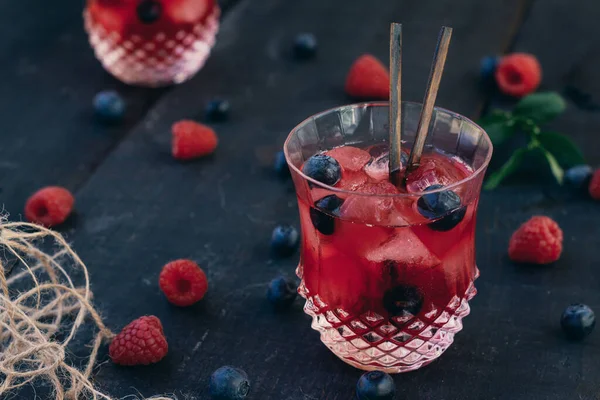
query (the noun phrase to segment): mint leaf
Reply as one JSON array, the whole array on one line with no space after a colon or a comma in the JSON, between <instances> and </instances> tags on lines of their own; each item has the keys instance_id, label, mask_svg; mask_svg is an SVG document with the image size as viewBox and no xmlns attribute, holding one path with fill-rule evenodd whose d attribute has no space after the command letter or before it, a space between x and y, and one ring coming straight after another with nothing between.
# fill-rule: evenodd
<instances>
[{"instance_id":1,"label":"mint leaf","mask_svg":"<svg viewBox=\"0 0 600 400\"><path fill-rule=\"evenodd\" d=\"M478 121L479 124L486 132L495 146L499 145L511 137L515 131L515 124L510 113L500 112L495 112L482 118Z\"/></svg>"},{"instance_id":2,"label":"mint leaf","mask_svg":"<svg viewBox=\"0 0 600 400\"><path fill-rule=\"evenodd\" d=\"M537 148L541 149L550 167L551 171L555 178L558 183L562 185L564 176L564 171L559 164L555 157L546 149L541 145Z\"/></svg>"},{"instance_id":3,"label":"mint leaf","mask_svg":"<svg viewBox=\"0 0 600 400\"><path fill-rule=\"evenodd\" d=\"M586 161L581 151L573 141L567 136L556 132L546 131L542 131L536 138L543 148L552 154L562 168L567 169L577 165L586 164Z\"/></svg>"},{"instance_id":4,"label":"mint leaf","mask_svg":"<svg viewBox=\"0 0 600 400\"><path fill-rule=\"evenodd\" d=\"M566 106L565 100L556 92L542 92L531 94L525 97L518 102L514 110L515 116L529 118L540 124L552 120L565 110Z\"/></svg>"},{"instance_id":5,"label":"mint leaf","mask_svg":"<svg viewBox=\"0 0 600 400\"><path fill-rule=\"evenodd\" d=\"M484 186L484 190L491 190L495 188L507 177L516 171L519 167L522 162L525 155L529 150L526 148L520 148L513 153L511 157L507 160L501 168L490 175L487 180Z\"/></svg>"}]
</instances>

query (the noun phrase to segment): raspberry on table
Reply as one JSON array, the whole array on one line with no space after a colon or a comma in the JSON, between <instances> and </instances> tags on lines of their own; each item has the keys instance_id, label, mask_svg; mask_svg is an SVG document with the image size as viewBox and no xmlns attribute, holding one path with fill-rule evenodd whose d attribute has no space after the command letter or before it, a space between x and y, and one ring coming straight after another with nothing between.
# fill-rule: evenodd
<instances>
[{"instance_id":1,"label":"raspberry on table","mask_svg":"<svg viewBox=\"0 0 600 400\"><path fill-rule=\"evenodd\" d=\"M163 268L159 277L159 285L169 302L177 306L183 307L192 305L202 299L206 293L208 288L207 278L203 270L192 260L180 259L168 263Z\"/></svg>"},{"instance_id":2,"label":"raspberry on table","mask_svg":"<svg viewBox=\"0 0 600 400\"><path fill-rule=\"evenodd\" d=\"M218 142L217 136L213 129L205 125L189 120L183 120L176 123L172 126L172 153L173 157L179 160L189 160L198 158L213 153L217 146Z\"/></svg>"},{"instance_id":3,"label":"raspberry on table","mask_svg":"<svg viewBox=\"0 0 600 400\"><path fill-rule=\"evenodd\" d=\"M548 264L558 260L562 251L563 233L558 224L550 218L546 216L535 216L520 226L518 230L514 232L510 240L508 249L509 257L512 261L521 263L542 264Z\"/></svg>"},{"instance_id":4,"label":"raspberry on table","mask_svg":"<svg viewBox=\"0 0 600 400\"><path fill-rule=\"evenodd\" d=\"M533 55L525 53L514 53L502 57L496 69L495 74L496 81L501 92L511 96L520 97L524 96L533 92L537 89L541 81L542 73L541 67L536 57Z\"/></svg>"},{"instance_id":5,"label":"raspberry on table","mask_svg":"<svg viewBox=\"0 0 600 400\"><path fill-rule=\"evenodd\" d=\"M113 362L120 365L128 366L153 364L165 357L168 351L168 344L164 335L162 324L158 318L154 316L143 316L133 321L123 328L121 332L113 339L109 347L109 354Z\"/></svg>"},{"instance_id":6,"label":"raspberry on table","mask_svg":"<svg viewBox=\"0 0 600 400\"><path fill-rule=\"evenodd\" d=\"M359 57L352 65L346 79L345 88L346 93L353 98L366 99L380 99L385 100L389 99L390 79L388 70L378 59L371 55L366 54Z\"/></svg>"},{"instance_id":7,"label":"raspberry on table","mask_svg":"<svg viewBox=\"0 0 600 400\"><path fill-rule=\"evenodd\" d=\"M48 227L52 227L63 223L69 216L73 210L74 198L70 191L62 187L54 186L49 186L41 189L34 193L27 201L25 207L25 216L28 221Z\"/></svg>"},{"instance_id":8,"label":"raspberry on table","mask_svg":"<svg viewBox=\"0 0 600 400\"><path fill-rule=\"evenodd\" d=\"M594 172L589 183L588 190L591 197L595 200L600 200L600 169L598 169L594 171Z\"/></svg>"}]
</instances>

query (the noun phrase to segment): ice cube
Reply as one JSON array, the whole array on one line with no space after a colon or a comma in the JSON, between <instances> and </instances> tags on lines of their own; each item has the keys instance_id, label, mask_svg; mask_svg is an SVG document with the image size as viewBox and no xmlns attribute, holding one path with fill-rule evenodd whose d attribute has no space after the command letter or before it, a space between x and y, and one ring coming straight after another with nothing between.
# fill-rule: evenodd
<instances>
[{"instance_id":1,"label":"ice cube","mask_svg":"<svg viewBox=\"0 0 600 400\"><path fill-rule=\"evenodd\" d=\"M386 150L379 153L379 155L374 157L370 162L365 165L364 171L373 179L378 181L387 180L389 177L389 153L386 147ZM408 158L408 154L405 152L401 152L401 169L405 168ZM377 151L374 152L377 154Z\"/></svg>"},{"instance_id":2,"label":"ice cube","mask_svg":"<svg viewBox=\"0 0 600 400\"><path fill-rule=\"evenodd\" d=\"M429 268L440 264L440 260L433 254L426 247L412 231L408 226L404 228L396 228L394 235L389 239L378 247L373 248L366 252L365 257L370 261L377 262L392 261L404 267L425 268Z\"/></svg>"},{"instance_id":3,"label":"ice cube","mask_svg":"<svg viewBox=\"0 0 600 400\"><path fill-rule=\"evenodd\" d=\"M371 159L371 155L367 152L358 148L350 146L343 146L332 149L324 153L337 160L344 170L349 171L360 171Z\"/></svg>"},{"instance_id":4,"label":"ice cube","mask_svg":"<svg viewBox=\"0 0 600 400\"><path fill-rule=\"evenodd\" d=\"M342 178L336 185L336 187L346 190L355 191L368 182L368 176L364 172L360 171L356 172L344 170L342 174Z\"/></svg>"},{"instance_id":5,"label":"ice cube","mask_svg":"<svg viewBox=\"0 0 600 400\"><path fill-rule=\"evenodd\" d=\"M407 190L412 193L417 192L421 192L433 185L437 184L446 186L464 179L468 174L466 166L459 163L451 158L438 153L424 154L419 168L408 176L407 183Z\"/></svg>"},{"instance_id":6,"label":"ice cube","mask_svg":"<svg viewBox=\"0 0 600 400\"><path fill-rule=\"evenodd\" d=\"M342 218L357 223L369 224L376 225L386 221L392 210L393 206L393 199L377 197L354 195L356 196L349 196L340 209L340 214Z\"/></svg>"},{"instance_id":7,"label":"ice cube","mask_svg":"<svg viewBox=\"0 0 600 400\"><path fill-rule=\"evenodd\" d=\"M376 196L386 194L395 194L399 192L396 187L387 181L383 181L376 183L368 183L361 186L356 189L357 192L364 193L370 195L360 195L350 196L340 209L340 214L342 218L351 220L354 222L369 224L381 224L385 222L394 208L394 201L393 197L385 196Z\"/></svg>"},{"instance_id":8,"label":"ice cube","mask_svg":"<svg viewBox=\"0 0 600 400\"><path fill-rule=\"evenodd\" d=\"M364 170L367 175L373 179L379 181L387 180L389 176L389 153L385 153L373 159L365 166Z\"/></svg>"}]
</instances>

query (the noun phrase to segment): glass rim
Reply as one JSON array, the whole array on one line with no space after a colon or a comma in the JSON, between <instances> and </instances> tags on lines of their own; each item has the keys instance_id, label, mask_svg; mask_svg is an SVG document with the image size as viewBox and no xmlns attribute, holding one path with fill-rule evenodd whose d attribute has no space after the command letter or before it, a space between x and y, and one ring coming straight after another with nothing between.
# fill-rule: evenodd
<instances>
[{"instance_id":1,"label":"glass rim","mask_svg":"<svg viewBox=\"0 0 600 400\"><path fill-rule=\"evenodd\" d=\"M288 151L288 145L294 134L298 129L307 123L312 120L345 108L374 107L389 107L389 102L377 101L355 103L333 107L310 116L306 118L294 127L290 132L284 143L283 148L284 154L289 168L290 168L304 179L321 188L336 193L374 197L389 197L393 198L400 197L415 197L423 195L425 193L429 194L443 192L460 186L471 181L482 174L486 169L491 159L493 151L493 145L486 131L480 126L465 116L441 107L434 107L434 111L441 111L454 117L458 117L477 128L483 132L483 137L488 145L488 150L486 156L482 165L469 176L444 187L433 190L408 193L380 194L374 194L348 190L334 187L321 182L306 175L290 161L290 157ZM408 104L417 105L422 107L422 103L410 101L402 101L402 104Z\"/></svg>"}]
</instances>

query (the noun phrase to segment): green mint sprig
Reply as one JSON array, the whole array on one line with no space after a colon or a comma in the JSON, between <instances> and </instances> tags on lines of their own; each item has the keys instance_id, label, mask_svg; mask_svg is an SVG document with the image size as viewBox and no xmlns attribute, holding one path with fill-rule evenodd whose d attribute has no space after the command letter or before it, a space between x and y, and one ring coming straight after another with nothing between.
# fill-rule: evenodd
<instances>
[{"instance_id":1,"label":"green mint sprig","mask_svg":"<svg viewBox=\"0 0 600 400\"><path fill-rule=\"evenodd\" d=\"M517 103L512 112L496 110L489 115L480 119L479 123L490 137L494 146L498 146L518 134L524 134L527 139L527 146L516 149L499 169L490 174L483 188L489 190L496 188L505 178L517 171L528 154L535 152L539 152L558 183L563 184L564 170L576 165L585 164L584 156L575 143L566 135L556 132L543 130L540 126L553 120L565 110L566 104L563 98L556 92L542 92L529 95L523 98Z\"/></svg>"}]
</instances>

